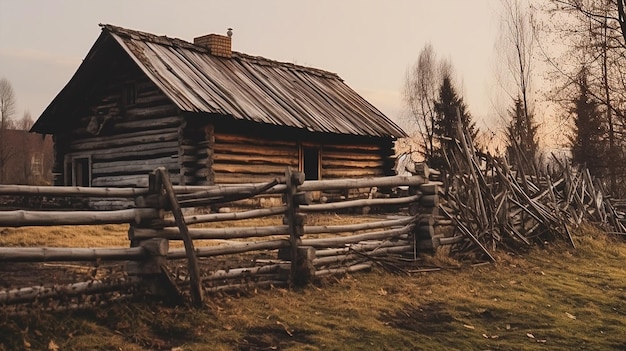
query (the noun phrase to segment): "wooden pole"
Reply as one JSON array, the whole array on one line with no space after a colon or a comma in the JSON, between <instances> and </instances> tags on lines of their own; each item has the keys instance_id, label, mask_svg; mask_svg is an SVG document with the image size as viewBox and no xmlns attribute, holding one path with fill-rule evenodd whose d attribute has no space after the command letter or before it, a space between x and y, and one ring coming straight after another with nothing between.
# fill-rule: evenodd
<instances>
[{"instance_id":1,"label":"wooden pole","mask_svg":"<svg viewBox=\"0 0 626 351\"><path fill-rule=\"evenodd\" d=\"M155 209L142 208L144 209L131 209L107 211L28 211L24 210L6 211L0 211L0 226L7 227L40 226L73 225L125 224L128 223L140 223L160 218L160 212Z\"/></svg>"},{"instance_id":2,"label":"wooden pole","mask_svg":"<svg viewBox=\"0 0 626 351\"><path fill-rule=\"evenodd\" d=\"M177 201L167 170L161 167L156 170L157 178L157 182L160 182L165 190L171 209L183 240L188 262L188 267L190 278L190 288L192 300L192 304L196 307L201 307L203 303L202 283L197 259L195 253L193 241L190 238L188 229L183 216L182 211Z\"/></svg>"},{"instance_id":3,"label":"wooden pole","mask_svg":"<svg viewBox=\"0 0 626 351\"><path fill-rule=\"evenodd\" d=\"M290 254L291 262L289 284L291 287L296 282L298 267L298 246L300 245L303 232L304 216L297 214L298 204L296 200L297 188L300 185L304 182L304 174L299 172L294 172L289 168L286 169L286 182L287 188L285 194L285 198L287 207L286 216L286 220L289 230Z\"/></svg>"}]
</instances>

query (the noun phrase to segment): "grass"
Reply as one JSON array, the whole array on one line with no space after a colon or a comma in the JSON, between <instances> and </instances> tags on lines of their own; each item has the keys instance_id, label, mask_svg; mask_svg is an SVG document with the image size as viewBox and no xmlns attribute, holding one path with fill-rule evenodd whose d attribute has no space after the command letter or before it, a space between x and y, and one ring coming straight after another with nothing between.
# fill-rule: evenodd
<instances>
[{"instance_id":1,"label":"grass","mask_svg":"<svg viewBox=\"0 0 626 351\"><path fill-rule=\"evenodd\" d=\"M571 350L626 350L626 293L626 271L622 268L626 253L626 245L591 227L583 227L574 233L577 250L563 243L551 243L520 256L499 251L496 264L470 267L443 256L432 258L430 263L439 263L448 268L433 272L395 275L379 271L334 277L297 290L275 288L244 292L239 295L214 295L209 297L204 308L199 310L186 307L167 307L159 301L144 300L116 302L100 308L51 313L32 310L21 316L0 315L0 350L47 349L56 345L62 350L241 350Z\"/></svg>"}]
</instances>

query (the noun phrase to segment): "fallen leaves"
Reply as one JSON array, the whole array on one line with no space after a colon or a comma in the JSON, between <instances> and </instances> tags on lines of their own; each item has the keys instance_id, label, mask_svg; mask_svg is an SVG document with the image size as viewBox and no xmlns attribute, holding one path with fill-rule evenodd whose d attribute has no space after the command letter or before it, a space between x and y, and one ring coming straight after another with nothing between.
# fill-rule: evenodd
<instances>
[{"instance_id":1,"label":"fallen leaves","mask_svg":"<svg viewBox=\"0 0 626 351\"><path fill-rule=\"evenodd\" d=\"M59 351L60 349L60 347L53 341L55 340L50 340L48 344L48 351Z\"/></svg>"}]
</instances>

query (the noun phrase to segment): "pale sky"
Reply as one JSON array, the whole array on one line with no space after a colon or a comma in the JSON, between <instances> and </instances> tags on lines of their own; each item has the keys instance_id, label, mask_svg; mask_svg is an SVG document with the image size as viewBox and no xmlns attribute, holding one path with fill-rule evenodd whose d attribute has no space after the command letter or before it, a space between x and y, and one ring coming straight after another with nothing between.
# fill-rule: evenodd
<instances>
[{"instance_id":1,"label":"pale sky","mask_svg":"<svg viewBox=\"0 0 626 351\"><path fill-rule=\"evenodd\" d=\"M407 69L414 63L425 44L431 42L438 57L450 60L455 69L462 94L475 120L480 121L494 115L490 100L494 86L494 46L498 33L499 0L305 0L253 0L135 1L112 0L104 1L0 0L0 78L5 77L12 83L17 101L16 119L27 109L35 120L69 80L101 32L98 23L105 23L191 41L197 36L212 33L225 34L228 27L233 27L233 50L266 58L314 67L337 73L345 82L389 117L403 126L402 117L403 104L401 94Z\"/></svg>"}]
</instances>

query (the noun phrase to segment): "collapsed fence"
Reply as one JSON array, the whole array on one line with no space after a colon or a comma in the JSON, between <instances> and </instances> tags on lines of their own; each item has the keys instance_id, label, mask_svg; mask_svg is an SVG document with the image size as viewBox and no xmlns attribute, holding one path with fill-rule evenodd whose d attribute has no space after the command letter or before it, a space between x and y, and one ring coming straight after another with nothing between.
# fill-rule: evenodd
<instances>
[{"instance_id":1,"label":"collapsed fence","mask_svg":"<svg viewBox=\"0 0 626 351\"><path fill-rule=\"evenodd\" d=\"M597 224L608 232L621 235L625 235L624 214L616 205L624 201L610 199L599 180L593 178L585 167L572 167L554 157L551 169L542 170L534 164L534 160L526 160L521 152L513 153L514 164L509 164L507 157L496 157L476 149L468 132L458 120L456 137L447 139L448 149L444 150L447 166L441 177L444 184L441 189L444 193L440 207L442 215L452 222L452 235L446 241L453 244L451 252L459 256L495 261L494 253L499 246L514 251L539 243L563 238L575 247L569 227L578 225L584 220Z\"/></svg>"},{"instance_id":2,"label":"collapsed fence","mask_svg":"<svg viewBox=\"0 0 626 351\"><path fill-rule=\"evenodd\" d=\"M194 304L201 305L204 293L258 286L289 286L306 283L319 277L368 269L392 256L408 260L415 259L419 251L433 249L443 239L435 234L434 226L439 202L438 182L429 180L438 174L421 163L417 168L420 175L357 179L305 181L302 173L287 171L285 177L265 183L209 186L173 186L166 171L160 168L151 174L149 188L103 188L0 186L0 195L28 197L96 197L104 201L108 198L133 198L135 208L108 211L72 210L37 211L20 209L0 211L0 227L117 224L129 224L128 236L130 247L120 248L0 247L0 261L5 269L11 264L46 262L65 262L75 268L82 264L90 275L88 280L64 284L53 281L33 286L17 287L3 281L4 289L0 289L0 305L11 305L44 300L49 308L66 307L71 304L96 303L102 299L84 297L95 294L106 294L109 299L121 298L139 290L179 299L189 293ZM336 213L342 211L358 213L350 223L309 223L307 216L314 217L318 213ZM250 202L271 197L273 205L250 208ZM311 195L316 195L323 200L313 204Z\"/></svg>"}]
</instances>

